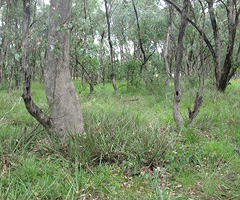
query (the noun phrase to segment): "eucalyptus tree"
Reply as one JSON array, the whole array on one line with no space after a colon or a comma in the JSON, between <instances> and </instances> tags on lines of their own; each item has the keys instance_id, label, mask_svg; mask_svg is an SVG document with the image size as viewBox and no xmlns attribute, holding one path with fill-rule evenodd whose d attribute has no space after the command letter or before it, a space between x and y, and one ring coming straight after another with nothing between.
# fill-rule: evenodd
<instances>
[{"instance_id":1,"label":"eucalyptus tree","mask_svg":"<svg viewBox=\"0 0 240 200\"><path fill-rule=\"evenodd\" d=\"M4 23L4 28L2 38L2 46L1 61L0 78L0 84L4 81L5 75L5 70L6 64L5 66L5 61L7 50L7 37L8 33L7 35L8 27L9 16L10 4L10 0L7 0L6 12L4 18L5 18ZM3 4L2 2L1 6Z\"/></svg>"},{"instance_id":2,"label":"eucalyptus tree","mask_svg":"<svg viewBox=\"0 0 240 200\"><path fill-rule=\"evenodd\" d=\"M115 74L116 69L115 71L114 58L114 53L113 46L111 38L111 28L109 12L109 6L108 8L109 4L108 5L107 0L104 0L105 5L106 17L107 24L108 30L108 40L110 52L110 58L112 70L111 77L112 83L115 93L116 94L117 94L117 90L118 90L115 79L115 76L116 72Z\"/></svg>"},{"instance_id":3,"label":"eucalyptus tree","mask_svg":"<svg viewBox=\"0 0 240 200\"><path fill-rule=\"evenodd\" d=\"M24 8L22 50L23 54L22 63L24 70L24 78L23 97L26 107L30 114L34 117L50 132L61 135L61 138L66 139L72 131L76 131L76 133L81 134L84 128L79 99L71 78L69 67L69 38L68 31L71 13L72 1L56 0L51 0L48 38L44 74L45 91L50 110L50 116L46 115L43 111L36 106L33 101L31 95L29 64L29 41L30 7L30 0L24 0L23 2Z\"/></svg>"},{"instance_id":4,"label":"eucalyptus tree","mask_svg":"<svg viewBox=\"0 0 240 200\"><path fill-rule=\"evenodd\" d=\"M212 56L214 63L215 71L215 75L216 85L218 90L224 92L228 84L228 83L235 73L239 65L233 65L232 60L234 52L234 46L236 39L236 34L239 21L240 9L239 5L239 1L229 0L216 2L212 0L208 0L204 1L199 1L202 5L205 3L207 4L204 9L208 8L208 11L212 28L212 32L214 40L214 45L209 38L209 33L201 29L198 22L192 20L188 17L187 19L190 23L199 33L203 38ZM182 12L178 5L173 2L174 1L166 0L165 1L172 5L179 13L183 13ZM224 24L222 26L222 30L220 24L227 21L227 32L226 32ZM219 20L220 17L221 19L224 15L228 18L225 20ZM218 15L218 12L222 12L221 15ZM224 37L228 37L227 42ZM223 7L226 10L223 13ZM226 41L224 45L222 41ZM224 34L227 33L227 35Z\"/></svg>"},{"instance_id":5,"label":"eucalyptus tree","mask_svg":"<svg viewBox=\"0 0 240 200\"><path fill-rule=\"evenodd\" d=\"M182 93L180 77L181 70L184 50L183 40L185 34L188 21L187 20L189 12L189 1L187 0L183 0L183 7L181 11L181 24L179 28L178 39L177 44L176 61L174 77L174 84L175 90L174 94L173 107L173 117L175 121L178 126L182 126L183 124L183 119L180 113L180 104L182 97ZM194 104L194 109L192 112L190 108L188 108L189 114L189 123L192 124L197 116L199 112L201 105L203 101L203 88L202 90L202 94L197 93L196 96Z\"/></svg>"},{"instance_id":6,"label":"eucalyptus tree","mask_svg":"<svg viewBox=\"0 0 240 200\"><path fill-rule=\"evenodd\" d=\"M166 78L165 85L168 85L169 83L170 77L171 77L169 65L169 52L170 40L170 36L172 28L172 22L173 14L173 10L171 6L169 6L169 15L168 28L166 41L164 53L164 59L166 74Z\"/></svg>"},{"instance_id":7,"label":"eucalyptus tree","mask_svg":"<svg viewBox=\"0 0 240 200\"><path fill-rule=\"evenodd\" d=\"M73 68L72 73L73 78L78 79L80 71L81 73L82 89L86 80L90 87L90 93L92 93L94 89L94 85L98 83L101 77L102 67L103 63L100 64L101 57L100 56L102 48L98 39L103 26L105 17L105 13L100 9L99 1L92 1L86 0L82 1L76 0L73 5L73 8L71 24L71 46L70 50L71 60L71 64Z\"/></svg>"},{"instance_id":8,"label":"eucalyptus tree","mask_svg":"<svg viewBox=\"0 0 240 200\"><path fill-rule=\"evenodd\" d=\"M183 39L185 31L185 29L187 25L188 4L188 0L184 0L183 5L183 7L181 17L181 25L179 30L178 41L177 51L176 58L176 63L174 77L174 83L175 89L173 105L173 116L175 121L177 125L181 126L183 124L183 120L181 115L180 112L179 105L180 107L180 102L182 98L182 93L180 79L180 73L183 55Z\"/></svg>"}]
</instances>

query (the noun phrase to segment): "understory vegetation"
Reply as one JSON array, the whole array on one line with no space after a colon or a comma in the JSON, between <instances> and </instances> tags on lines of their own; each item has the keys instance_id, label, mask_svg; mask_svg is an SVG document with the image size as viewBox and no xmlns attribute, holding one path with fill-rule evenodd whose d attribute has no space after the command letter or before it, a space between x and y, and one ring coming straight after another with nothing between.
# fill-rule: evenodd
<instances>
[{"instance_id":1,"label":"understory vegetation","mask_svg":"<svg viewBox=\"0 0 240 200\"><path fill-rule=\"evenodd\" d=\"M162 83L156 83L150 86L140 85L136 88L127 87L127 82L118 82L119 91L115 96L111 83L97 85L93 93L89 95L89 88L82 89L80 81L75 83L80 99L85 125L85 132L80 137L72 136L67 143L60 143L57 137L47 133L28 113L21 98L21 91L13 90L9 93L5 90L0 90L0 189L0 199L165 199L240 199L240 114L239 110L240 80L232 80L225 93L216 92L210 80L206 82L203 104L193 126L188 127L188 107L193 107L193 101L197 88L187 83L183 84L183 98L180 109L186 125L179 130L175 125L172 115L172 110L174 87L172 82L167 87ZM35 81L32 86L32 96L37 105L48 112L47 104L43 86Z\"/></svg>"}]
</instances>

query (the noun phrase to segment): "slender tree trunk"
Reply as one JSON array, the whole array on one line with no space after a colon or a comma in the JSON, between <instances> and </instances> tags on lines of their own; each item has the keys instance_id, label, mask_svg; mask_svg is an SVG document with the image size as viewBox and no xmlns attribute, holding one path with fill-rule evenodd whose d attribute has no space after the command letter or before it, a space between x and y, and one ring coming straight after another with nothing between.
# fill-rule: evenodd
<instances>
[{"instance_id":1,"label":"slender tree trunk","mask_svg":"<svg viewBox=\"0 0 240 200\"><path fill-rule=\"evenodd\" d=\"M104 29L101 35L101 41L100 45L101 43L100 48L101 46L100 51L100 60L102 71L102 76L103 86L105 86L105 66L103 61L103 57L105 53L104 52L103 40L104 38L105 32Z\"/></svg>"},{"instance_id":2,"label":"slender tree trunk","mask_svg":"<svg viewBox=\"0 0 240 200\"><path fill-rule=\"evenodd\" d=\"M4 81L5 73L5 60L7 49L7 38L8 22L9 14L10 0L8 0L7 3L7 13L6 11L4 30L2 41L2 52L1 61L0 78L0 84Z\"/></svg>"},{"instance_id":3,"label":"slender tree trunk","mask_svg":"<svg viewBox=\"0 0 240 200\"><path fill-rule=\"evenodd\" d=\"M224 63L223 68L219 82L218 86L218 90L223 91L225 91L226 88L230 79L231 74L230 71L232 67L232 56L234 48L234 45L237 27L238 23L238 19L240 11L240 7L234 18L234 11L235 13L234 4L234 0L229 0L228 3L227 11L228 17L228 43L225 60Z\"/></svg>"},{"instance_id":4,"label":"slender tree trunk","mask_svg":"<svg viewBox=\"0 0 240 200\"><path fill-rule=\"evenodd\" d=\"M146 65L145 67L146 63L146 58L147 60L146 56L145 51L143 47L141 35L141 32L139 23L139 19L136 7L134 1L135 0L132 0L132 3L134 10L136 18L137 26L138 38L139 44L142 54L144 61L144 65L142 65L140 71L140 75L142 72L144 67L145 69Z\"/></svg>"},{"instance_id":5,"label":"slender tree trunk","mask_svg":"<svg viewBox=\"0 0 240 200\"><path fill-rule=\"evenodd\" d=\"M172 28L172 8L169 4L169 17L168 28L166 42L164 54L164 59L166 74L166 78L165 85L168 85L169 83L170 78L171 76L169 66L169 61L168 63L169 57L169 51L170 39L170 35Z\"/></svg>"},{"instance_id":6,"label":"slender tree trunk","mask_svg":"<svg viewBox=\"0 0 240 200\"><path fill-rule=\"evenodd\" d=\"M221 69L221 47L218 29L216 18L214 12L214 5L213 7L214 1L212 0L205 0L208 4L209 13L213 31L215 44L215 48L214 50L213 46L202 29L188 17L187 19L195 28L204 39L205 42L210 51L213 58L213 60L215 64L215 76L217 88L218 90L224 92L228 84L228 82L234 74L236 72L233 70L231 70L231 61L233 50L235 40L235 36L238 24L239 17L240 13L240 7L237 6L237 1L232 0L228 0L228 3L224 5L226 7L226 11L228 16L228 27L229 39L226 51L225 59L223 67L223 69ZM181 14L182 14L182 12L180 8L174 3L170 0L165 0L166 2L170 4Z\"/></svg>"},{"instance_id":7,"label":"slender tree trunk","mask_svg":"<svg viewBox=\"0 0 240 200\"><path fill-rule=\"evenodd\" d=\"M23 28L22 49L22 58L23 76L23 94L22 96L24 100L25 104L25 105L29 113L36 119L49 131L50 131L52 126L52 122L51 118L44 114L42 110L37 107L33 100L31 96L31 88L30 83L31 83L30 79L31 75L30 76L29 61L29 34L30 14L30 0L23 0L23 8L24 12L23 21Z\"/></svg>"},{"instance_id":8,"label":"slender tree trunk","mask_svg":"<svg viewBox=\"0 0 240 200\"><path fill-rule=\"evenodd\" d=\"M108 39L110 50L110 57L112 68L112 72L111 76L113 88L114 88L115 94L117 94L117 89L118 91L115 79L115 68L114 64L113 51L113 47L111 39L111 35L110 24L109 15L108 11L107 0L104 0L105 4L106 13L106 17L108 29Z\"/></svg>"},{"instance_id":9,"label":"slender tree trunk","mask_svg":"<svg viewBox=\"0 0 240 200\"><path fill-rule=\"evenodd\" d=\"M210 17L211 22L214 36L215 46L215 57L213 57L213 59L215 63L215 74L217 87L218 87L220 78L221 78L221 47L219 35L218 26L216 20L215 13L214 15L213 5L214 1L212 0L206 0L208 4L208 6Z\"/></svg>"},{"instance_id":10,"label":"slender tree trunk","mask_svg":"<svg viewBox=\"0 0 240 200\"><path fill-rule=\"evenodd\" d=\"M187 21L188 5L188 0L184 0L183 4L183 8L181 18L181 24L178 37L178 42L176 58L176 64L175 68L174 81L175 91L173 105L173 116L175 121L178 126L182 126L183 124L183 119L180 113L180 108L179 110L180 103L182 96L181 86L180 81L180 72L182 63L183 53L183 39L185 31L185 29L187 25Z\"/></svg>"},{"instance_id":11,"label":"slender tree trunk","mask_svg":"<svg viewBox=\"0 0 240 200\"><path fill-rule=\"evenodd\" d=\"M58 27L68 27L70 20L72 4L72 0L64 1L66 0L51 0L50 11L50 22L48 36L48 41L44 72L45 88L48 103L50 107L51 117L54 124L54 132L59 134L63 136L68 136L71 131L75 131L80 134L83 133L84 128L82 115L78 96L75 88L73 84L69 68L69 33L65 30L57 31Z\"/></svg>"}]
</instances>

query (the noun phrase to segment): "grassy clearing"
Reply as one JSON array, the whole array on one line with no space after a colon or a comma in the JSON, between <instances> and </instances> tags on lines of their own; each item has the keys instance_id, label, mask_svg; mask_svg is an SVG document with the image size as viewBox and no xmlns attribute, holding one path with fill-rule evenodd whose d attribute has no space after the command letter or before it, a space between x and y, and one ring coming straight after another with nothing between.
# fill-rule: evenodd
<instances>
[{"instance_id":1,"label":"grassy clearing","mask_svg":"<svg viewBox=\"0 0 240 200\"><path fill-rule=\"evenodd\" d=\"M240 81L235 79L224 94L219 93L213 90L210 84L206 86L203 105L197 118L194 127L185 127L177 131L172 116L173 85L165 89L161 84L151 87L127 88L124 82L119 83L119 93L116 97L110 83L104 86L98 85L92 95L88 95L88 90L80 90L79 83L75 82L80 98L85 124L85 133L80 137L71 137L66 144L59 143L59 139L48 135L27 112L20 97L21 91L12 91L9 95L5 90L0 91L0 115L1 119L0 126L0 199L155 199L240 199L240 122L239 104ZM197 89L186 84L183 88L183 99L181 105L181 111L187 125L187 107L193 106L193 100ZM47 106L43 86L34 82L32 90L34 99L40 107L47 111Z\"/></svg>"}]
</instances>

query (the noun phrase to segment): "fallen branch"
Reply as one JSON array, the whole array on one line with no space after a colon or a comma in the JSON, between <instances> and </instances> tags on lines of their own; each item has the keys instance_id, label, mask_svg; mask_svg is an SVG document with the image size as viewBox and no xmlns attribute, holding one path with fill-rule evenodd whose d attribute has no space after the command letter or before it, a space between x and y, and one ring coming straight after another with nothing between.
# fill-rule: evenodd
<instances>
[{"instance_id":1,"label":"fallen branch","mask_svg":"<svg viewBox=\"0 0 240 200\"><path fill-rule=\"evenodd\" d=\"M122 101L124 102L133 101L137 101L141 98L136 98L134 99L126 99Z\"/></svg>"}]
</instances>

